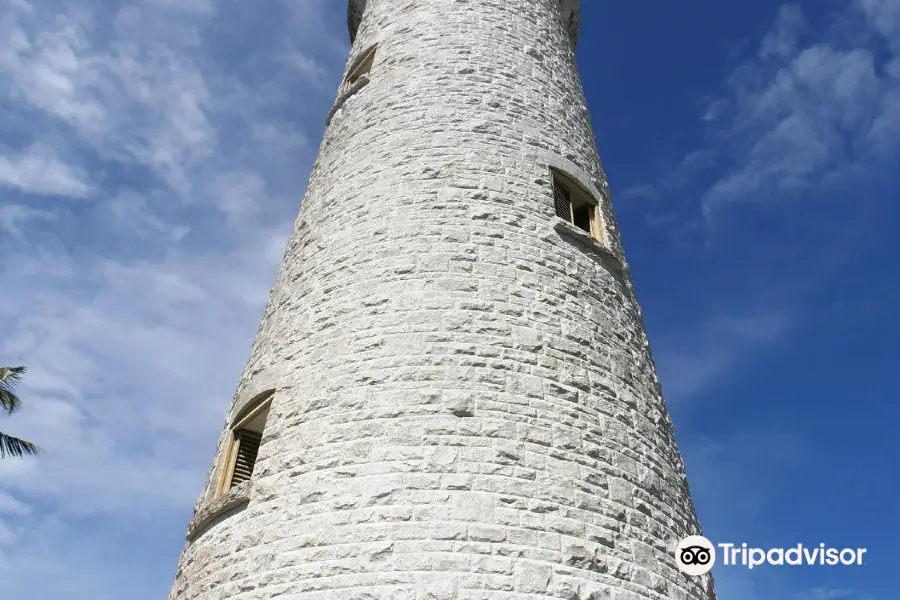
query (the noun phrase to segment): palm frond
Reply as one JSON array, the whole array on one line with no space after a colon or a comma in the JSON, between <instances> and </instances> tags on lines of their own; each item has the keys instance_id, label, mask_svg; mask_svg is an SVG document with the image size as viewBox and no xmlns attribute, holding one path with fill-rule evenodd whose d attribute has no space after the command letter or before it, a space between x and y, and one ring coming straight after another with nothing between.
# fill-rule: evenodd
<instances>
[{"instance_id":1,"label":"palm frond","mask_svg":"<svg viewBox=\"0 0 900 600\"><path fill-rule=\"evenodd\" d=\"M0 367L0 408L11 414L20 407L21 402L14 390L16 384L20 382L26 370L25 366L17 366L15 367Z\"/></svg>"},{"instance_id":2,"label":"palm frond","mask_svg":"<svg viewBox=\"0 0 900 600\"><path fill-rule=\"evenodd\" d=\"M0 367L0 381L9 381L16 382L21 381L22 377L25 373L27 368L24 366L18 366L14 367Z\"/></svg>"},{"instance_id":3,"label":"palm frond","mask_svg":"<svg viewBox=\"0 0 900 600\"><path fill-rule=\"evenodd\" d=\"M0 458L13 457L21 457L27 455L34 455L42 451L39 447L32 443L0 432Z\"/></svg>"}]
</instances>

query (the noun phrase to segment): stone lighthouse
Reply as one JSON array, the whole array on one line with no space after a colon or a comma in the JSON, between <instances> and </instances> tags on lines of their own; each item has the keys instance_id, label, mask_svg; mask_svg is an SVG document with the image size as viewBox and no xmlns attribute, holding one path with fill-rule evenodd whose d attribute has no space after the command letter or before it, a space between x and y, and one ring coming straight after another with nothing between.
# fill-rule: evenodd
<instances>
[{"instance_id":1,"label":"stone lighthouse","mask_svg":"<svg viewBox=\"0 0 900 600\"><path fill-rule=\"evenodd\" d=\"M297 220L188 531L169 600L714 600L711 576L690 577L676 569L675 545L700 530L630 279L573 52L580 23L578 0L351 0L348 13L352 47Z\"/></svg>"}]
</instances>

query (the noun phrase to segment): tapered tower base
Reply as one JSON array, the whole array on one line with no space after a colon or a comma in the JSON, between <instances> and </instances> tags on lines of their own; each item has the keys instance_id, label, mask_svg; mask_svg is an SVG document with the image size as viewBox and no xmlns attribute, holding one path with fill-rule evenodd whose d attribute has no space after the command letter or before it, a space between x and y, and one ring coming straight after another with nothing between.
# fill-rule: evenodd
<instances>
[{"instance_id":1,"label":"tapered tower base","mask_svg":"<svg viewBox=\"0 0 900 600\"><path fill-rule=\"evenodd\" d=\"M570 0L353 0L349 18L354 44L300 212L194 518L169 599L294 600L713 600L710 577L689 577L676 570L673 553L678 540L700 532L622 249L573 54L579 5Z\"/></svg>"}]
</instances>

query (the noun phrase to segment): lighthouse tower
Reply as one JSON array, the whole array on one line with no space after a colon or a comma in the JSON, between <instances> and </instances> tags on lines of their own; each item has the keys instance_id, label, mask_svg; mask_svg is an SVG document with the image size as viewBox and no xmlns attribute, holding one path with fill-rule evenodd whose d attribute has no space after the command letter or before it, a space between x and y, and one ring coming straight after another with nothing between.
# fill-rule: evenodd
<instances>
[{"instance_id":1,"label":"lighthouse tower","mask_svg":"<svg viewBox=\"0 0 900 600\"><path fill-rule=\"evenodd\" d=\"M680 540L700 530L637 305L573 54L580 22L578 0L351 0L348 15L352 50L326 128L295 226L187 535L169 600L714 600L711 576L690 577L677 570L673 551Z\"/></svg>"}]
</instances>

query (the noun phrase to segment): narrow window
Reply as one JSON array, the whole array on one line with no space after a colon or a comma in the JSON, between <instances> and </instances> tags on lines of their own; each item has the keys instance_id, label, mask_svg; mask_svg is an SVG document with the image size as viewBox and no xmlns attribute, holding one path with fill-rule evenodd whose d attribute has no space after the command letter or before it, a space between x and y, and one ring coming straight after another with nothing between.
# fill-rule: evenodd
<instances>
[{"instance_id":1,"label":"narrow window","mask_svg":"<svg viewBox=\"0 0 900 600\"><path fill-rule=\"evenodd\" d=\"M554 198L556 215L561 218L567 221L571 221L571 197L569 191L555 176L553 181L554 187Z\"/></svg>"},{"instance_id":2,"label":"narrow window","mask_svg":"<svg viewBox=\"0 0 900 600\"><path fill-rule=\"evenodd\" d=\"M252 475L262 437L262 434L249 429L243 429L235 432L235 443L236 447L235 456L235 463L232 477L231 486L237 485L250 479Z\"/></svg>"},{"instance_id":3,"label":"narrow window","mask_svg":"<svg viewBox=\"0 0 900 600\"><path fill-rule=\"evenodd\" d=\"M598 240L602 239L602 229L597 202L585 191L572 180L553 169L553 190L555 214L559 217L588 233Z\"/></svg>"},{"instance_id":4,"label":"narrow window","mask_svg":"<svg viewBox=\"0 0 900 600\"><path fill-rule=\"evenodd\" d=\"M232 428L229 440L229 445L225 455L225 468L221 482L220 494L235 486L251 479L257 459L274 391L268 391L257 397L244 412Z\"/></svg>"},{"instance_id":5,"label":"narrow window","mask_svg":"<svg viewBox=\"0 0 900 600\"><path fill-rule=\"evenodd\" d=\"M377 46L373 45L359 56L353 63L348 71L343 87L344 91L349 89L362 77L369 73L374 62Z\"/></svg>"}]
</instances>

